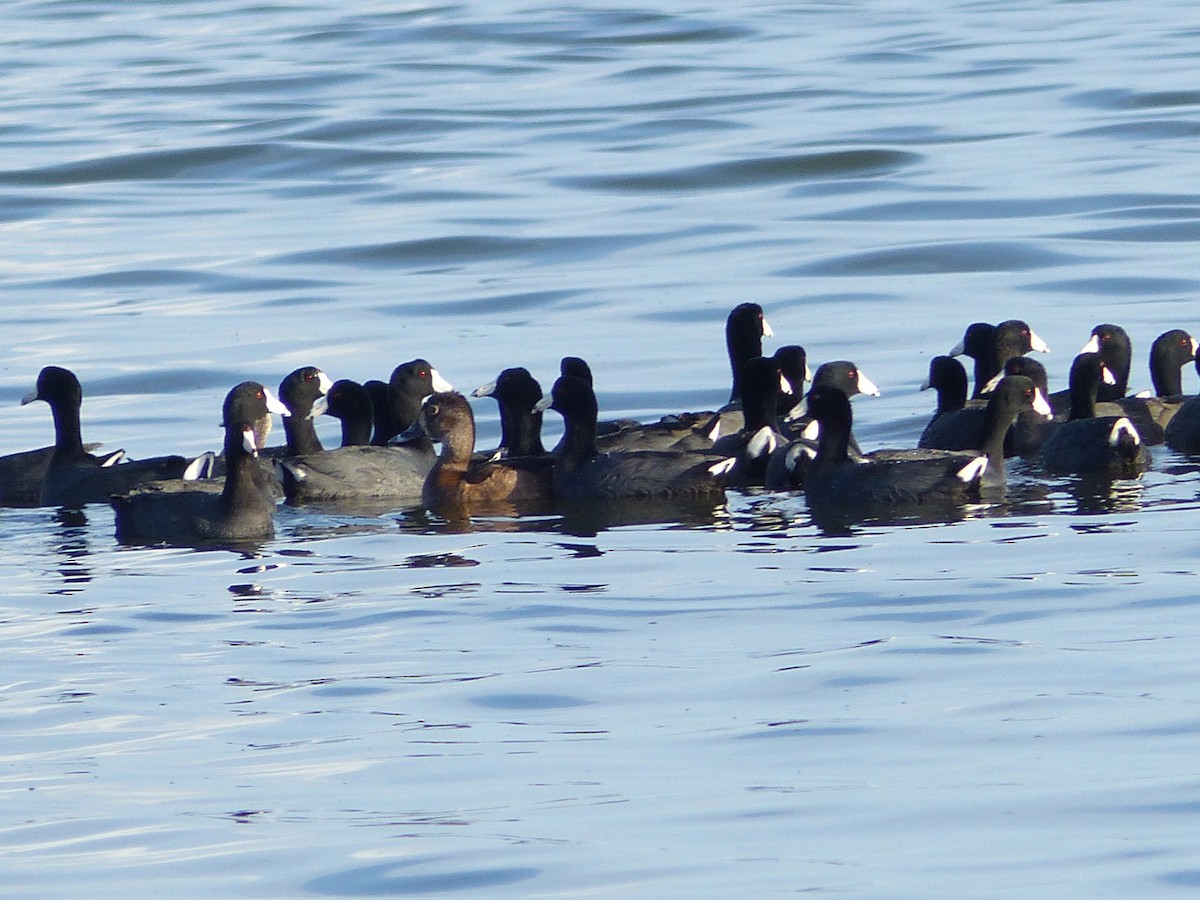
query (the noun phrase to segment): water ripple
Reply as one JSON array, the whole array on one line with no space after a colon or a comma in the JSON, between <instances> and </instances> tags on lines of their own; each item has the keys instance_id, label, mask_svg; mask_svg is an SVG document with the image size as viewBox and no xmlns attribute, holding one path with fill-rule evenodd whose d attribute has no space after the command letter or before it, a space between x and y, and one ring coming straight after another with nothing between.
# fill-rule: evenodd
<instances>
[{"instance_id":1,"label":"water ripple","mask_svg":"<svg viewBox=\"0 0 1200 900\"><path fill-rule=\"evenodd\" d=\"M891 174L918 163L921 158L918 154L892 150L847 150L776 157L753 158L652 173L579 177L556 179L555 183L577 189L629 193L648 193L704 191L763 186L801 181L847 178L867 178Z\"/></svg>"}]
</instances>

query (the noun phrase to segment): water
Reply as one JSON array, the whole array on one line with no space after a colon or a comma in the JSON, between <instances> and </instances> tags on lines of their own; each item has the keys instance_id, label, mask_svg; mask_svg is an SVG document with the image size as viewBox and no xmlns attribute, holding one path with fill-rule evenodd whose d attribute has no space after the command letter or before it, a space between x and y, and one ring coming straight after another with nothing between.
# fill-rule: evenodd
<instances>
[{"instance_id":1,"label":"water","mask_svg":"<svg viewBox=\"0 0 1200 900\"><path fill-rule=\"evenodd\" d=\"M1200 885L1194 837L1200 808L1195 464L1159 447L1151 474L1110 494L1016 469L1012 504L947 524L870 524L837 534L814 526L799 496L735 493L715 516L614 524L546 518L481 520L465 531L404 509L348 515L281 509L277 538L257 555L116 546L111 511L0 510L0 642L3 648L0 871L14 896L240 896L720 896L828 891L870 896L1172 896ZM1151 339L1193 321L1200 95L1193 85L1200 12L1184 2L883 4L602 6L62 2L15 3L6 15L6 77L0 85L2 276L0 403L8 405L3 453L49 442L46 407L15 405L45 363L69 364L84 380L84 437L140 455L214 447L223 392L245 377L273 384L302 363L361 381L419 354L466 390L519 363L548 383L564 353L591 360L606 414L648 416L721 403L729 389L720 326L735 302L762 302L780 343L803 343L814 360L854 358L885 393L855 404L864 446L913 444L931 404L915 387L971 320L1025 317L1051 346L1050 375L1059 383L1094 323L1119 321L1134 338L1139 388ZM496 439L495 403L477 402L482 444Z\"/></svg>"}]
</instances>

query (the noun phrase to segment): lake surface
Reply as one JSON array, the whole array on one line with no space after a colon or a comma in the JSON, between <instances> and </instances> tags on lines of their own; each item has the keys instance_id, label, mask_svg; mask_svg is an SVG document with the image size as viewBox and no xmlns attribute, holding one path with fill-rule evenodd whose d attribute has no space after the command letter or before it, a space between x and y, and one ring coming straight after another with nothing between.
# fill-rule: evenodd
<instances>
[{"instance_id":1,"label":"lake surface","mask_svg":"<svg viewBox=\"0 0 1200 900\"><path fill-rule=\"evenodd\" d=\"M111 510L0 509L1 878L12 896L745 896L797 894L1108 897L1193 895L1200 886L1200 526L1200 464L1159 447L1148 475L1100 494L1013 462L1011 501L952 522L819 529L799 495L734 492L713 515L594 523L547 516L450 525L413 509L333 513L281 508L277 538L256 554L117 546ZM71 366L85 384L84 437L138 456L214 448L223 394L246 377L272 385L301 364L363 381L421 355L465 391L523 364L548 386L566 353L591 361L604 414L646 417L718 405L729 395L722 322L737 302L761 302L779 343L803 343L813 361L855 359L884 393L854 402L863 448L913 445L933 405L916 387L970 321L1025 318L1048 343L1055 388L1094 324L1117 321L1134 337L1135 389L1148 386L1145 356L1155 335L1195 322L1200 228L1200 9L1186 2L1008 2L599 6L179 2L164 4L32 0L6 9L6 76L0 83L2 270L0 402L9 409L0 453L46 445L53 434L45 405L17 406L44 364ZM483 444L498 436L494 401L475 402Z\"/></svg>"}]
</instances>

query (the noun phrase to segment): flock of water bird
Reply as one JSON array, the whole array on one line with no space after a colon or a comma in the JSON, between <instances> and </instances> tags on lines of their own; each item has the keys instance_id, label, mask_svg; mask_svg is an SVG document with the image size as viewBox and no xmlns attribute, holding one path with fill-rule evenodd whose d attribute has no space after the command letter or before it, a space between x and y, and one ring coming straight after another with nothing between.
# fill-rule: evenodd
<instances>
[{"instance_id":1,"label":"flock of water bird","mask_svg":"<svg viewBox=\"0 0 1200 900\"><path fill-rule=\"evenodd\" d=\"M1051 473L1079 473L1105 478L1136 478L1148 465L1147 445L1162 442L1183 453L1200 453L1200 397L1182 397L1182 367L1193 361L1200 372L1196 341L1183 329L1164 332L1150 348L1153 395L1127 396L1132 358L1130 338L1118 325L1099 324L1071 366L1068 389L1050 394L1045 367L1026 354L1049 349L1022 320L969 325L959 346L931 360L925 388L937 390L937 407L914 448L861 452L852 432L851 396L880 392L852 361L826 362L812 373L803 347L787 345L764 357L763 338L773 336L759 304L743 303L731 310L725 328L733 384L728 404L718 410L672 414L652 423L600 420L590 367L579 357L564 357L549 395L525 368L510 368L471 395L496 399L502 438L496 450L476 451L472 406L422 358L398 365L387 382L332 381L316 366L301 367L282 380L278 397L257 381L232 388L223 403L224 447L191 460L176 455L131 461L120 451L100 455L82 440L80 382L69 369L47 365L22 403L45 401L53 412L55 445L0 457L0 505L76 507L107 502L115 508L117 537L122 542L184 544L256 542L273 537L275 504L420 504L451 519L493 513L513 514L612 501L686 500L708 505L723 501L726 489L802 490L811 509L853 518L962 507L1001 496L1007 457L1036 458ZM341 420L342 446L325 450L313 424L321 413ZM562 415L565 430L559 445L547 451L541 440L542 415L549 409ZM274 415L282 416L286 443L266 446ZM968 397L968 374L958 356L974 360L974 388Z\"/></svg>"}]
</instances>

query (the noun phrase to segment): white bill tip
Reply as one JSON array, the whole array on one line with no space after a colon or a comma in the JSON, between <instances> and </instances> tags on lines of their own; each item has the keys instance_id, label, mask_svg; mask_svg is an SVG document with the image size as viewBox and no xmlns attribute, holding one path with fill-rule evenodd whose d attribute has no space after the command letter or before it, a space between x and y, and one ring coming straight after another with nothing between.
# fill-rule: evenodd
<instances>
[{"instance_id":1,"label":"white bill tip","mask_svg":"<svg viewBox=\"0 0 1200 900\"><path fill-rule=\"evenodd\" d=\"M878 387L859 369L857 379L858 388L860 392L870 396L879 397L881 393Z\"/></svg>"},{"instance_id":2,"label":"white bill tip","mask_svg":"<svg viewBox=\"0 0 1200 900\"><path fill-rule=\"evenodd\" d=\"M263 387L266 404L268 411L283 416L290 416L291 412L273 393L270 389Z\"/></svg>"},{"instance_id":3,"label":"white bill tip","mask_svg":"<svg viewBox=\"0 0 1200 900\"><path fill-rule=\"evenodd\" d=\"M431 367L430 372L433 387L436 392L447 392L455 390L449 382L444 379L436 369Z\"/></svg>"},{"instance_id":4,"label":"white bill tip","mask_svg":"<svg viewBox=\"0 0 1200 900\"><path fill-rule=\"evenodd\" d=\"M1034 410L1042 415L1047 419L1053 419L1053 412L1051 407L1039 388L1035 388L1034 398L1032 404Z\"/></svg>"}]
</instances>

